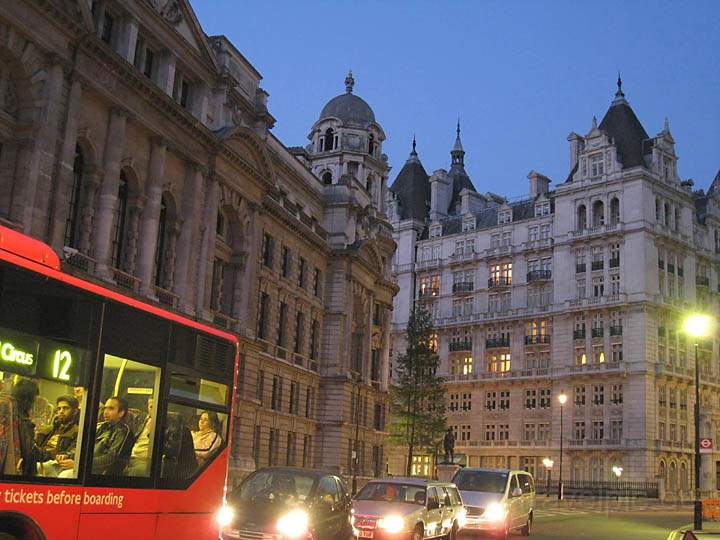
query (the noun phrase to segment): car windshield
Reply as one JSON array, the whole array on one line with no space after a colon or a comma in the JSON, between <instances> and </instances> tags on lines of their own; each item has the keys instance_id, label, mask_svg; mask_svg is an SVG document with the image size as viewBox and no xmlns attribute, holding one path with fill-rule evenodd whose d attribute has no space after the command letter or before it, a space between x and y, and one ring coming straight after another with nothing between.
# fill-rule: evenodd
<instances>
[{"instance_id":1,"label":"car windshield","mask_svg":"<svg viewBox=\"0 0 720 540\"><path fill-rule=\"evenodd\" d=\"M454 482L460 491L469 491L493 493L504 493L507 482L508 473L504 472L461 470L455 478Z\"/></svg>"},{"instance_id":2,"label":"car windshield","mask_svg":"<svg viewBox=\"0 0 720 540\"><path fill-rule=\"evenodd\" d=\"M426 493L426 486L391 482L370 482L358 493L355 499L360 500L395 502L421 505L425 505Z\"/></svg>"},{"instance_id":3,"label":"car windshield","mask_svg":"<svg viewBox=\"0 0 720 540\"><path fill-rule=\"evenodd\" d=\"M316 481L314 476L294 471L259 471L252 475L233 493L231 500L243 503L258 501L268 501L289 504L295 504L305 502L310 496Z\"/></svg>"}]
</instances>

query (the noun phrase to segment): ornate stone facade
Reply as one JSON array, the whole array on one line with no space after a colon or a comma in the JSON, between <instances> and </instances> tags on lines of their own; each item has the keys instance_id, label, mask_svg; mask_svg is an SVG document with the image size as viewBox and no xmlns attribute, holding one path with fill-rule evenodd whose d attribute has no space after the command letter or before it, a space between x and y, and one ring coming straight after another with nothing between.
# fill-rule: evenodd
<instances>
[{"instance_id":1,"label":"ornate stone facade","mask_svg":"<svg viewBox=\"0 0 720 540\"><path fill-rule=\"evenodd\" d=\"M232 446L232 474L234 480L267 463L319 466L350 474L349 445L357 447L359 476L384 468L383 454L390 310L396 288L391 284L389 262L395 246L383 210L388 165L379 153L383 133L379 125L353 127L354 137L378 139L375 153L343 138L343 155L287 148L269 132L275 122L267 107L267 94L260 86L261 75L224 36L205 36L188 2L180 0L113 1L113 0L0 2L0 221L48 243L62 255L65 270L237 333L241 340L241 367ZM373 190L361 190L356 169L349 169L345 182L325 185L315 172L329 160L350 160L350 155L373 173ZM360 336L355 349L345 336Z\"/></svg>"}]
</instances>

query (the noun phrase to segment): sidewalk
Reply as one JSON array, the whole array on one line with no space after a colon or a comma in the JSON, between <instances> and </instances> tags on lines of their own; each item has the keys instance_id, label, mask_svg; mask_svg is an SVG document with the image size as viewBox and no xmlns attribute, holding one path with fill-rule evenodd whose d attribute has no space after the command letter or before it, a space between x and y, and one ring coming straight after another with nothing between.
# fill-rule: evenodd
<instances>
[{"instance_id":1,"label":"sidewalk","mask_svg":"<svg viewBox=\"0 0 720 540\"><path fill-rule=\"evenodd\" d=\"M685 526L677 529L668 536L667 540L685 540L720 539L720 522L707 521L709 522L703 522L703 527L702 531L692 531L692 522Z\"/></svg>"}]
</instances>

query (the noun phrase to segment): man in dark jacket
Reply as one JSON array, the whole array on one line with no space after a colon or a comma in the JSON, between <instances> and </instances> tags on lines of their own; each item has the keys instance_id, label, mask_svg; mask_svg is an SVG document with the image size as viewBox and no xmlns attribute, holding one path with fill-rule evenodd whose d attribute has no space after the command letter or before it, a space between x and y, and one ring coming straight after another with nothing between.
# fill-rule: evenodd
<instances>
[{"instance_id":1,"label":"man in dark jacket","mask_svg":"<svg viewBox=\"0 0 720 540\"><path fill-rule=\"evenodd\" d=\"M79 428L78 424L79 418L79 403L73 396L59 396L56 401L56 414L52 423L37 429L35 442L45 453L41 467L42 474L46 476L57 476L61 470L69 470L74 468L75 452Z\"/></svg>"},{"instance_id":2,"label":"man in dark jacket","mask_svg":"<svg viewBox=\"0 0 720 540\"><path fill-rule=\"evenodd\" d=\"M128 403L123 397L115 396L106 401L103 411L104 422L98 425L93 455L92 473L98 475L123 475L127 466L134 442L134 437L132 431L125 421L128 410Z\"/></svg>"}]
</instances>

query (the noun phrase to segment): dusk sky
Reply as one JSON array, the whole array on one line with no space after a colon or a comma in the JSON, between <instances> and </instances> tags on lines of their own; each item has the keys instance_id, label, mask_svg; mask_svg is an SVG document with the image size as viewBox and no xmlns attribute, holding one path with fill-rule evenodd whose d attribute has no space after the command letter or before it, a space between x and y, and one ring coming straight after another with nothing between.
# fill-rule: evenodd
<instances>
[{"instance_id":1,"label":"dusk sky","mask_svg":"<svg viewBox=\"0 0 720 540\"><path fill-rule=\"evenodd\" d=\"M448 167L458 114L461 122L466 168L477 190L515 197L528 193L527 173L533 169L549 176L555 185L565 180L569 169L568 133L587 134L594 114L600 123L616 92L617 71L621 69L624 93L651 138L659 132L667 115L679 157L678 172L683 179L694 178L697 187L707 188L720 168L720 1L605 1L601 2L519 1L476 2L442 1L281 1L193 0L192 4L207 34L225 34L264 77L262 87L270 93L269 110L278 121L272 132L287 146L307 145L307 135L325 102L344 91L343 79L351 67L355 78L355 93L370 104L387 137L383 147L392 167L391 183L410 153L412 134L416 133L419 156L427 172Z\"/></svg>"}]
</instances>

